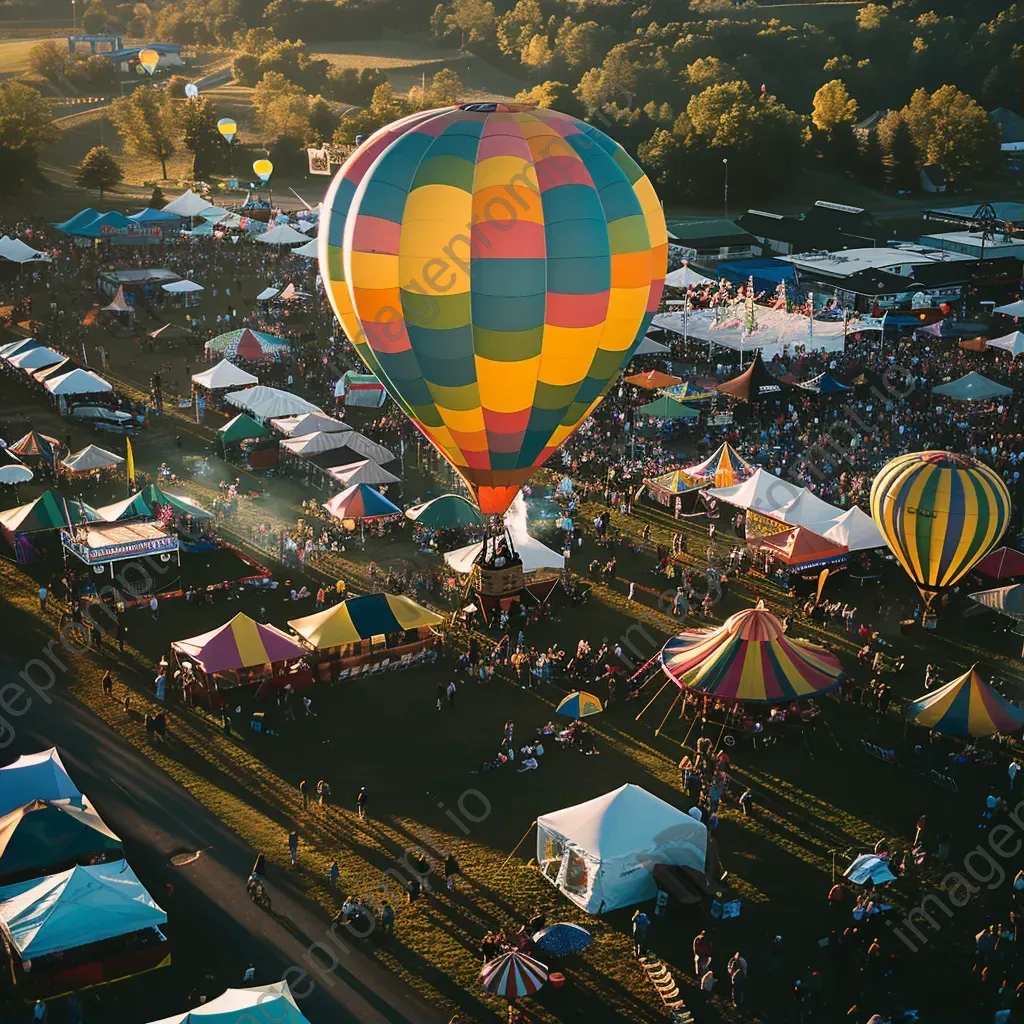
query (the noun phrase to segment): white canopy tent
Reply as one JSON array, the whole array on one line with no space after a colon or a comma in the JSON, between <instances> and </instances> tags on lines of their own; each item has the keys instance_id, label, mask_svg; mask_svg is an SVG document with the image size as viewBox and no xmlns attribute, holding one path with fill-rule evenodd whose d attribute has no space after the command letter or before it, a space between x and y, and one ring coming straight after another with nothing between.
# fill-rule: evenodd
<instances>
[{"instance_id":1,"label":"white canopy tent","mask_svg":"<svg viewBox=\"0 0 1024 1024\"><path fill-rule=\"evenodd\" d=\"M54 396L63 396L109 392L113 390L113 386L96 374L81 368L77 368L68 373L46 381L45 386Z\"/></svg>"},{"instance_id":2,"label":"white canopy tent","mask_svg":"<svg viewBox=\"0 0 1024 1024\"><path fill-rule=\"evenodd\" d=\"M776 476L760 467L753 475L741 483L721 488L709 488L705 493L709 496L740 508L771 516L777 515L779 510L797 498L803 489Z\"/></svg>"},{"instance_id":3,"label":"white canopy tent","mask_svg":"<svg viewBox=\"0 0 1024 1024\"><path fill-rule=\"evenodd\" d=\"M987 346L991 348L997 348L1008 352L1015 357L1024 352L1024 332L1020 331L1015 331L1010 334L994 339L987 340ZM1024 308L1020 315L1024 316ZM1024 303L1021 303L1022 307L1024 307Z\"/></svg>"},{"instance_id":4,"label":"white canopy tent","mask_svg":"<svg viewBox=\"0 0 1024 1024\"><path fill-rule=\"evenodd\" d=\"M221 995L189 1011L173 1015L150 1024L251 1024L255 1021L271 1024L309 1024L308 1020L299 1010L286 981L243 989L228 989Z\"/></svg>"},{"instance_id":5,"label":"white canopy tent","mask_svg":"<svg viewBox=\"0 0 1024 1024\"><path fill-rule=\"evenodd\" d=\"M564 566L564 556L548 547L528 533L527 511L524 498L520 492L504 516L505 526L522 561L523 569L526 573L548 568L561 570ZM447 552L444 556L446 564L458 573L469 573L483 548L483 541Z\"/></svg>"},{"instance_id":6,"label":"white canopy tent","mask_svg":"<svg viewBox=\"0 0 1024 1024\"><path fill-rule=\"evenodd\" d=\"M190 189L163 207L163 212L169 213L182 218L189 218L199 216L214 205Z\"/></svg>"},{"instance_id":7,"label":"white canopy tent","mask_svg":"<svg viewBox=\"0 0 1024 1024\"><path fill-rule=\"evenodd\" d=\"M820 532L814 527L827 523L831 525L843 514L841 509L819 498L808 489L802 489L799 495L775 512L773 516L792 526L802 526L814 532Z\"/></svg>"},{"instance_id":8,"label":"white canopy tent","mask_svg":"<svg viewBox=\"0 0 1024 1024\"><path fill-rule=\"evenodd\" d=\"M168 293L177 294L188 294L203 291L204 287L196 282L191 280L184 279L178 281L172 282L162 285L162 289Z\"/></svg>"},{"instance_id":9,"label":"white canopy tent","mask_svg":"<svg viewBox=\"0 0 1024 1024\"><path fill-rule=\"evenodd\" d=\"M298 231L287 224L280 224L255 237L256 241L274 245L292 245L310 241L309 236Z\"/></svg>"},{"instance_id":10,"label":"white canopy tent","mask_svg":"<svg viewBox=\"0 0 1024 1024\"><path fill-rule=\"evenodd\" d=\"M68 774L56 748L50 748L37 753L23 755L10 764L0 768L0 818L35 799L50 800L70 799L80 801L84 798Z\"/></svg>"},{"instance_id":11,"label":"white canopy tent","mask_svg":"<svg viewBox=\"0 0 1024 1024\"><path fill-rule=\"evenodd\" d=\"M366 484L371 486L396 483L400 482L400 478L386 470L370 458L362 461L342 466L331 467L328 471L329 475L340 482L345 488L359 484Z\"/></svg>"},{"instance_id":12,"label":"white canopy tent","mask_svg":"<svg viewBox=\"0 0 1024 1024\"><path fill-rule=\"evenodd\" d=\"M40 251L35 250L20 239L5 235L0 238L0 257L14 263L20 264L31 263L52 263L51 257Z\"/></svg>"},{"instance_id":13,"label":"white canopy tent","mask_svg":"<svg viewBox=\"0 0 1024 1024\"><path fill-rule=\"evenodd\" d=\"M66 871L0 888L0 922L23 961L148 929L166 923L166 915L149 894L124 860L84 867L78 866Z\"/></svg>"},{"instance_id":14,"label":"white canopy tent","mask_svg":"<svg viewBox=\"0 0 1024 1024\"><path fill-rule=\"evenodd\" d=\"M884 547L885 542L872 517L855 505L829 524L817 524L828 527L821 535L832 542L844 545L852 551ZM820 532L811 525L812 532Z\"/></svg>"},{"instance_id":15,"label":"white canopy tent","mask_svg":"<svg viewBox=\"0 0 1024 1024\"><path fill-rule=\"evenodd\" d=\"M276 419L270 424L272 428L287 436L300 436L320 431L327 432L348 432L354 429L346 423L319 412L314 412L301 415Z\"/></svg>"},{"instance_id":16,"label":"white canopy tent","mask_svg":"<svg viewBox=\"0 0 1024 1024\"><path fill-rule=\"evenodd\" d=\"M567 897L587 912L595 915L652 899L657 891L653 868L659 864L686 867L704 873L707 842L707 828L695 818L639 787L628 783L607 794L568 808L537 817L537 862L544 875Z\"/></svg>"},{"instance_id":17,"label":"white canopy tent","mask_svg":"<svg viewBox=\"0 0 1024 1024\"><path fill-rule=\"evenodd\" d=\"M298 415L309 412L323 412L318 407L296 395L276 388L263 385L227 394L224 399L228 404L246 411L255 418L263 421Z\"/></svg>"},{"instance_id":18,"label":"white canopy tent","mask_svg":"<svg viewBox=\"0 0 1024 1024\"><path fill-rule=\"evenodd\" d=\"M653 319L652 326L743 353L761 350L764 359L769 360L801 345L808 351L843 352L845 345L845 327L842 321L813 321L805 316L759 306L755 310L756 323L753 330L747 330L745 307L733 306L717 315L707 308L690 312L685 321L682 312L657 314Z\"/></svg>"},{"instance_id":19,"label":"white canopy tent","mask_svg":"<svg viewBox=\"0 0 1024 1024\"><path fill-rule=\"evenodd\" d=\"M279 289L269 286L257 294L256 299L258 301L268 301L274 298L279 294Z\"/></svg>"},{"instance_id":20,"label":"white canopy tent","mask_svg":"<svg viewBox=\"0 0 1024 1024\"><path fill-rule=\"evenodd\" d=\"M318 238L313 238L307 243L292 250L291 255L312 259L313 258L318 258Z\"/></svg>"},{"instance_id":21,"label":"white canopy tent","mask_svg":"<svg viewBox=\"0 0 1024 1024\"><path fill-rule=\"evenodd\" d=\"M693 270L687 266L683 266L666 274L664 281L666 286L676 288L687 288L691 286L701 286L715 283L713 280Z\"/></svg>"},{"instance_id":22,"label":"white canopy tent","mask_svg":"<svg viewBox=\"0 0 1024 1024\"><path fill-rule=\"evenodd\" d=\"M637 349L634 354L638 356L649 354L661 354L670 352L670 347L648 336L645 336L641 341Z\"/></svg>"},{"instance_id":23,"label":"white canopy tent","mask_svg":"<svg viewBox=\"0 0 1024 1024\"><path fill-rule=\"evenodd\" d=\"M41 346L18 354L8 360L11 366L19 368L27 372L53 365L63 360L65 356L46 347Z\"/></svg>"},{"instance_id":24,"label":"white canopy tent","mask_svg":"<svg viewBox=\"0 0 1024 1024\"><path fill-rule=\"evenodd\" d=\"M1024 317L1024 298L1011 303L994 308L994 312L1013 317Z\"/></svg>"},{"instance_id":25,"label":"white canopy tent","mask_svg":"<svg viewBox=\"0 0 1024 1024\"><path fill-rule=\"evenodd\" d=\"M123 457L91 444L63 460L61 464L69 470L77 473L88 472L96 469L111 468L118 466L125 461Z\"/></svg>"},{"instance_id":26,"label":"white canopy tent","mask_svg":"<svg viewBox=\"0 0 1024 1024\"><path fill-rule=\"evenodd\" d=\"M192 375L192 381L199 386L211 390L232 387L241 387L258 384L258 377L236 366L227 359L223 359L208 370Z\"/></svg>"},{"instance_id":27,"label":"white canopy tent","mask_svg":"<svg viewBox=\"0 0 1024 1024\"><path fill-rule=\"evenodd\" d=\"M310 456L327 452L346 445L350 437L354 436L355 432L333 431L316 431L308 434L294 435L281 441L281 447L296 455Z\"/></svg>"},{"instance_id":28,"label":"white canopy tent","mask_svg":"<svg viewBox=\"0 0 1024 1024\"><path fill-rule=\"evenodd\" d=\"M397 457L389 449L355 431L351 431L345 435L345 444L359 454L380 464L392 461Z\"/></svg>"}]
</instances>

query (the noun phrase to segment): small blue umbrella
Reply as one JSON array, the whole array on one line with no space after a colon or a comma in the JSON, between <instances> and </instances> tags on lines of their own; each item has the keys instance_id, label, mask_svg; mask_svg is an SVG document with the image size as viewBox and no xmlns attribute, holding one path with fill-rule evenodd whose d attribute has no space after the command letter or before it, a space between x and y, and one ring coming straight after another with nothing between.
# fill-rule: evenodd
<instances>
[{"instance_id":1,"label":"small blue umbrella","mask_svg":"<svg viewBox=\"0 0 1024 1024\"><path fill-rule=\"evenodd\" d=\"M584 927L571 923L557 923L541 930L534 934L533 941L537 949L549 955L568 955L579 952L588 947L593 941L591 934Z\"/></svg>"}]
</instances>

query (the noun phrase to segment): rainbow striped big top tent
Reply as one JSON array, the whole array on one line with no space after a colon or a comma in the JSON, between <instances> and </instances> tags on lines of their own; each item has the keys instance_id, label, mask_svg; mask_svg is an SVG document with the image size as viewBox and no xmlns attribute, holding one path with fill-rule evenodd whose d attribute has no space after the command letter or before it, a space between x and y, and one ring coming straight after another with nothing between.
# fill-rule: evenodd
<instances>
[{"instance_id":1,"label":"rainbow striped big top tent","mask_svg":"<svg viewBox=\"0 0 1024 1024\"><path fill-rule=\"evenodd\" d=\"M661 653L661 664L666 675L681 688L697 690L708 696L739 702L778 702L817 696L839 685L846 678L838 658L824 649L805 641L785 636L781 621L759 601L757 606L734 614L718 628L682 632L665 643Z\"/></svg>"},{"instance_id":2,"label":"rainbow striped big top tent","mask_svg":"<svg viewBox=\"0 0 1024 1024\"><path fill-rule=\"evenodd\" d=\"M944 734L967 738L1019 732L1024 726L1024 712L1000 696L991 685L982 679L973 665L967 672L935 691L922 696L908 707L907 718L911 722Z\"/></svg>"},{"instance_id":3,"label":"rainbow striped big top tent","mask_svg":"<svg viewBox=\"0 0 1024 1024\"><path fill-rule=\"evenodd\" d=\"M755 467L743 460L731 445L724 441L705 461L684 468L682 472L692 480L710 483L717 487L733 486L752 476L755 471Z\"/></svg>"},{"instance_id":4,"label":"rainbow striped big top tent","mask_svg":"<svg viewBox=\"0 0 1024 1024\"><path fill-rule=\"evenodd\" d=\"M322 506L336 519L369 519L403 514L401 510L367 483L355 484L340 492Z\"/></svg>"},{"instance_id":5,"label":"rainbow striped big top tent","mask_svg":"<svg viewBox=\"0 0 1024 1024\"><path fill-rule=\"evenodd\" d=\"M274 626L259 623L243 613L238 613L227 623L204 634L172 643L173 649L196 664L208 674L258 667L305 657L309 651L299 642Z\"/></svg>"}]
</instances>

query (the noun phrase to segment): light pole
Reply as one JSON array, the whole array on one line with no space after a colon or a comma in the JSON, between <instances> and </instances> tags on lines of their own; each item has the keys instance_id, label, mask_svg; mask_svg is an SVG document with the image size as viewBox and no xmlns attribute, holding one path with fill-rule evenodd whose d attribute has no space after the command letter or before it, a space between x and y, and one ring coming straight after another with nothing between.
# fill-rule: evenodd
<instances>
[{"instance_id":1,"label":"light pole","mask_svg":"<svg viewBox=\"0 0 1024 1024\"><path fill-rule=\"evenodd\" d=\"M728 221L728 158L723 158L722 162L724 166L724 219Z\"/></svg>"},{"instance_id":2,"label":"light pole","mask_svg":"<svg viewBox=\"0 0 1024 1024\"><path fill-rule=\"evenodd\" d=\"M71 0L72 9L73 13L73 35L77 34L76 4L76 0Z\"/></svg>"}]
</instances>

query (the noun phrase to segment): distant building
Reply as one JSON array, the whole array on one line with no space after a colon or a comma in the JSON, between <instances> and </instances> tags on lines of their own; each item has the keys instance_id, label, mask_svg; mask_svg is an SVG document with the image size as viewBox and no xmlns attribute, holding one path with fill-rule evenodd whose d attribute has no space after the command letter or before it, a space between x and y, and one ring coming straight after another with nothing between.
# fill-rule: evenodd
<instances>
[{"instance_id":1,"label":"distant building","mask_svg":"<svg viewBox=\"0 0 1024 1024\"><path fill-rule=\"evenodd\" d=\"M97 55L111 60L122 66L122 70L126 70L130 62L138 59L140 52L145 49L151 49L160 54L159 68L180 67L185 64L181 56L181 46L174 44L155 43L153 44L142 44L126 48L122 46L114 50L96 53Z\"/></svg>"},{"instance_id":2,"label":"distant building","mask_svg":"<svg viewBox=\"0 0 1024 1024\"><path fill-rule=\"evenodd\" d=\"M1017 113L1005 107L998 107L988 113L989 118L996 124L1000 131L1000 140L1002 144L1024 142L1024 117Z\"/></svg>"},{"instance_id":3,"label":"distant building","mask_svg":"<svg viewBox=\"0 0 1024 1024\"><path fill-rule=\"evenodd\" d=\"M737 220L738 225L750 233L759 243L764 255L774 254L783 255L814 250L834 250L879 240L882 233L870 213L863 208L818 200L806 213L796 216L788 216L761 210L749 210Z\"/></svg>"},{"instance_id":4,"label":"distant building","mask_svg":"<svg viewBox=\"0 0 1024 1024\"><path fill-rule=\"evenodd\" d=\"M933 246L948 252L962 254L975 259L993 259L1008 257L1024 261L1024 238L1018 238L998 232L992 237L987 237L980 231L961 230L963 231L939 232L920 237L920 244L927 246Z\"/></svg>"},{"instance_id":5,"label":"distant building","mask_svg":"<svg viewBox=\"0 0 1024 1024\"><path fill-rule=\"evenodd\" d=\"M919 181L921 189L925 192L930 193L945 193L948 182L945 174L940 168L934 165L928 165L920 169L919 174Z\"/></svg>"},{"instance_id":6,"label":"distant building","mask_svg":"<svg viewBox=\"0 0 1024 1024\"><path fill-rule=\"evenodd\" d=\"M89 45L91 54L103 53L104 54L122 49L124 45L122 36L113 34L91 34L87 35L72 35L67 38L69 54L74 54L79 44ZM106 48L101 51L101 47Z\"/></svg>"},{"instance_id":7,"label":"distant building","mask_svg":"<svg viewBox=\"0 0 1024 1024\"><path fill-rule=\"evenodd\" d=\"M712 218L703 220L673 221L669 222L669 242L684 249L686 258L712 260L731 257L752 255L757 244L753 236L734 221L721 218Z\"/></svg>"}]
</instances>

